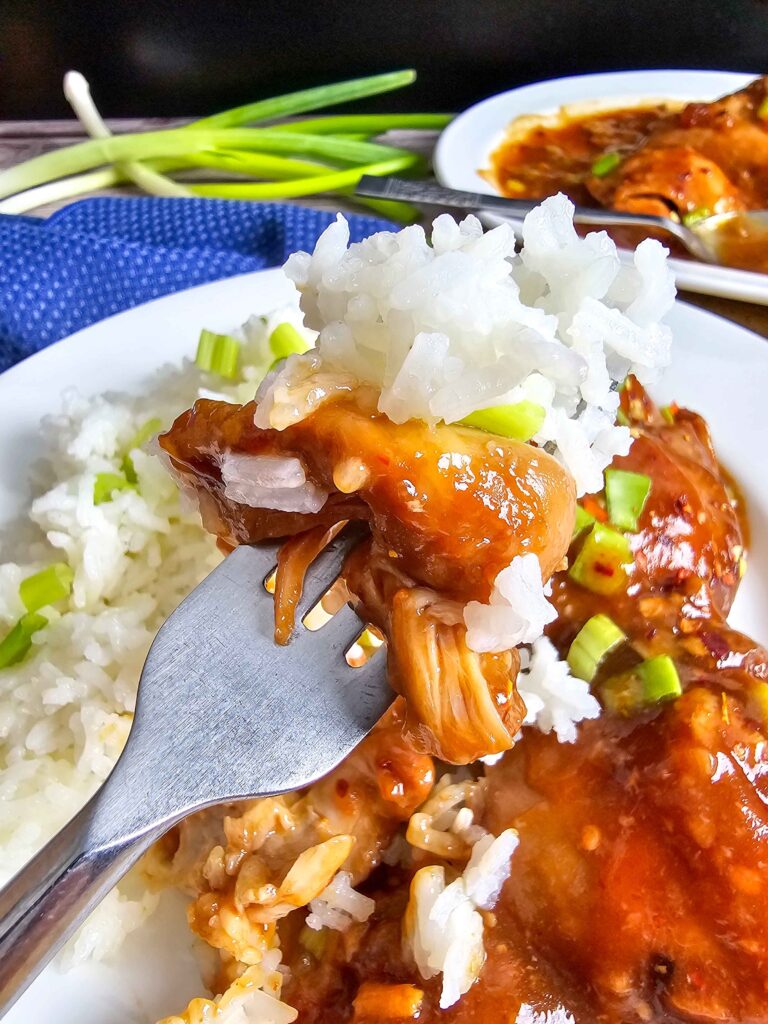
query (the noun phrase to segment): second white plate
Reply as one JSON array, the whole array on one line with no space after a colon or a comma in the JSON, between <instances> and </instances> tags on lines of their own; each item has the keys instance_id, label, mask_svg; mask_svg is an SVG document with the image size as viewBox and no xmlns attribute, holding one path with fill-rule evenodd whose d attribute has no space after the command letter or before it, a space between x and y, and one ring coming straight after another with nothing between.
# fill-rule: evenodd
<instances>
[{"instance_id":1,"label":"second white plate","mask_svg":"<svg viewBox=\"0 0 768 1024\"><path fill-rule=\"evenodd\" d=\"M646 100L669 99L682 101L711 100L744 87L756 76L742 73L717 71L656 70L619 72L569 77L541 82L500 93L473 106L457 117L440 136L434 157L434 169L441 184L452 188L495 195L493 187L478 171L489 166L491 154L502 141L510 122L525 114L551 114L566 105L584 102L609 102L616 108ZM768 275L698 263L692 260L672 259L671 263L680 289L768 305ZM502 221L498 214L484 213L481 219L492 226Z\"/></svg>"}]
</instances>

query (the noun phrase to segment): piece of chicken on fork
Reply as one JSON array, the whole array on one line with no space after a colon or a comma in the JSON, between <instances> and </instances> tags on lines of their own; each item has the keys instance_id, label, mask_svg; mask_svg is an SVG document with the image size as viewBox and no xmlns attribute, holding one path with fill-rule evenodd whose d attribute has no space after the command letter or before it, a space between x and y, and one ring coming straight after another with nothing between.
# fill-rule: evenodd
<instances>
[{"instance_id":1,"label":"piece of chicken on fork","mask_svg":"<svg viewBox=\"0 0 768 1024\"><path fill-rule=\"evenodd\" d=\"M182 485L197 498L204 525L227 545L286 537L277 578L276 639L287 643L304 572L333 529L349 519L367 521L371 535L352 555L345 574L350 597L387 637L390 679L407 700L406 731L419 748L458 764L510 748L526 711L514 687L520 659L516 649L479 652L469 647L463 610L468 602L488 602L497 576L519 555L536 555L542 580L546 582L566 554L575 516L575 487L567 470L540 448L470 428L440 424L434 427L413 419L399 426L377 411L375 392L357 388L341 391L319 404L310 415L279 430L254 425L255 403L240 406L203 400L181 416L159 441Z\"/></svg>"}]
</instances>

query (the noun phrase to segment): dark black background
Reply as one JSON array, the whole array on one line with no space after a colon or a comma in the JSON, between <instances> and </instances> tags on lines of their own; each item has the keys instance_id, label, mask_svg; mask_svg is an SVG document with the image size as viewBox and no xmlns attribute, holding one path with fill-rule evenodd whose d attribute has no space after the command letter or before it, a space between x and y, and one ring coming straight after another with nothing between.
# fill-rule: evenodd
<instances>
[{"instance_id":1,"label":"dark black background","mask_svg":"<svg viewBox=\"0 0 768 1024\"><path fill-rule=\"evenodd\" d=\"M405 66L417 67L420 81L405 92L369 102L367 109L457 110L486 95L515 84L574 73L623 68L699 67L759 71L768 70L768 0L447 0L302 2L297 0L85 0L0 0L0 118L67 117L60 81L67 68L78 68L89 78L96 101L105 116L203 114L282 91Z\"/></svg>"}]
</instances>

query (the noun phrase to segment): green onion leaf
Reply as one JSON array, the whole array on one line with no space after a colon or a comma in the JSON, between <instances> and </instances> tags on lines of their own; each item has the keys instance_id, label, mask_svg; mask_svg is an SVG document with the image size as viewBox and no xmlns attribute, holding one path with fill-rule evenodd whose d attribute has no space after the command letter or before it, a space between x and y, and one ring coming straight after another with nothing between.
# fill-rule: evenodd
<instances>
[{"instance_id":1,"label":"green onion leaf","mask_svg":"<svg viewBox=\"0 0 768 1024\"><path fill-rule=\"evenodd\" d=\"M637 669L643 685L643 700L648 703L655 703L663 700L674 699L682 694L682 688L680 678L673 660L667 655L661 655L645 661Z\"/></svg>"},{"instance_id":2,"label":"green onion leaf","mask_svg":"<svg viewBox=\"0 0 768 1024\"><path fill-rule=\"evenodd\" d=\"M195 361L197 366L204 371L215 373L228 379L234 379L237 374L240 349L240 342L232 336L203 330L200 335Z\"/></svg>"},{"instance_id":3,"label":"green onion leaf","mask_svg":"<svg viewBox=\"0 0 768 1024\"><path fill-rule=\"evenodd\" d=\"M591 166L591 172L594 177L602 177L606 176L616 169L621 164L621 158L619 154L615 152L609 152L596 159Z\"/></svg>"},{"instance_id":4,"label":"green onion leaf","mask_svg":"<svg viewBox=\"0 0 768 1024\"><path fill-rule=\"evenodd\" d=\"M573 675L589 683L594 678L600 663L609 652L627 639L622 630L606 615L599 614L590 618L575 637L567 654L567 662Z\"/></svg>"},{"instance_id":5,"label":"green onion leaf","mask_svg":"<svg viewBox=\"0 0 768 1024\"><path fill-rule=\"evenodd\" d=\"M461 420L462 425L473 427L502 436L526 442L539 431L544 421L546 413L543 407L527 400L512 404L490 407L473 413Z\"/></svg>"},{"instance_id":6,"label":"green onion leaf","mask_svg":"<svg viewBox=\"0 0 768 1024\"><path fill-rule=\"evenodd\" d=\"M588 512L581 506L576 504L576 512L575 523L572 535L572 541L577 536L585 529L595 523L595 517Z\"/></svg>"},{"instance_id":7,"label":"green onion leaf","mask_svg":"<svg viewBox=\"0 0 768 1024\"><path fill-rule=\"evenodd\" d=\"M271 333L269 339L269 345L276 362L291 355L307 351L310 347L305 338L293 324L286 322L277 326Z\"/></svg>"},{"instance_id":8,"label":"green onion leaf","mask_svg":"<svg viewBox=\"0 0 768 1024\"><path fill-rule=\"evenodd\" d=\"M46 625L48 620L43 616L36 613L28 613L22 617L0 643L0 669L6 668L18 663L24 658L32 646L31 641L32 635Z\"/></svg>"},{"instance_id":9,"label":"green onion leaf","mask_svg":"<svg viewBox=\"0 0 768 1024\"><path fill-rule=\"evenodd\" d=\"M675 422L675 416L672 407L668 406L663 406L660 410L661 415L668 424L673 425Z\"/></svg>"},{"instance_id":10,"label":"green onion leaf","mask_svg":"<svg viewBox=\"0 0 768 1024\"><path fill-rule=\"evenodd\" d=\"M71 593L74 576L73 571L67 563L54 563L43 570L26 578L21 582L19 590L22 602L29 613L33 613L48 605L52 605L65 598Z\"/></svg>"},{"instance_id":11,"label":"green onion leaf","mask_svg":"<svg viewBox=\"0 0 768 1024\"><path fill-rule=\"evenodd\" d=\"M301 929L299 936L299 944L318 960L322 958L324 952L327 945L328 935L328 929L324 928L317 930L311 928L306 925Z\"/></svg>"},{"instance_id":12,"label":"green onion leaf","mask_svg":"<svg viewBox=\"0 0 768 1024\"><path fill-rule=\"evenodd\" d=\"M618 408L616 416L616 421L619 426L630 426L630 421L628 417L624 411L620 408Z\"/></svg>"},{"instance_id":13,"label":"green onion leaf","mask_svg":"<svg viewBox=\"0 0 768 1024\"><path fill-rule=\"evenodd\" d=\"M684 225L689 227L712 216L712 210L707 207L700 207L682 215L681 221Z\"/></svg>"},{"instance_id":14,"label":"green onion leaf","mask_svg":"<svg viewBox=\"0 0 768 1024\"><path fill-rule=\"evenodd\" d=\"M610 468L605 471L605 490L608 514L611 523L622 530L637 531L638 523L651 489L651 480L647 475Z\"/></svg>"},{"instance_id":15,"label":"green onion leaf","mask_svg":"<svg viewBox=\"0 0 768 1024\"><path fill-rule=\"evenodd\" d=\"M341 169L331 170L326 174L278 182L221 182L189 186L194 195L208 197L234 199L282 199L338 190L354 187L363 175L385 175L413 169L422 160L417 154L409 153L375 163Z\"/></svg>"},{"instance_id":16,"label":"green onion leaf","mask_svg":"<svg viewBox=\"0 0 768 1024\"><path fill-rule=\"evenodd\" d=\"M411 84L416 78L416 72L411 69L398 71L311 88L259 101L228 110L196 121L193 127L229 127L290 116L399 89Z\"/></svg>"},{"instance_id":17,"label":"green onion leaf","mask_svg":"<svg viewBox=\"0 0 768 1024\"><path fill-rule=\"evenodd\" d=\"M757 111L757 115L760 119L764 120L768 120L768 97L765 97L759 106Z\"/></svg>"},{"instance_id":18,"label":"green onion leaf","mask_svg":"<svg viewBox=\"0 0 768 1024\"><path fill-rule=\"evenodd\" d=\"M99 505L111 501L113 497L114 492L131 488L133 486L124 474L110 472L97 473L94 482L94 505Z\"/></svg>"},{"instance_id":19,"label":"green onion leaf","mask_svg":"<svg viewBox=\"0 0 768 1024\"><path fill-rule=\"evenodd\" d=\"M587 536L581 549L569 572L569 576L576 582L593 592L601 594L612 594L622 587L626 582L627 577L626 566L632 562L632 554L629 542L624 535L603 524L596 522Z\"/></svg>"},{"instance_id":20,"label":"green onion leaf","mask_svg":"<svg viewBox=\"0 0 768 1024\"><path fill-rule=\"evenodd\" d=\"M453 114L440 114L419 113L411 114L348 115L323 117L271 126L274 130L297 131L303 133L331 134L336 135L361 134L365 137L375 136L394 129L400 130L404 129L439 130L445 127L453 118Z\"/></svg>"}]
</instances>

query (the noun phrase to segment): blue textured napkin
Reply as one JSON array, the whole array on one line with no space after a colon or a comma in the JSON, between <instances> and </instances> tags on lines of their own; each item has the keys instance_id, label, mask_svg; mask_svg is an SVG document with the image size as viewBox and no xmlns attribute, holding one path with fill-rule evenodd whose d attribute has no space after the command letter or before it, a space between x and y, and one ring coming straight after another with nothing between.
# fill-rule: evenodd
<instances>
[{"instance_id":1,"label":"blue textured napkin","mask_svg":"<svg viewBox=\"0 0 768 1024\"><path fill-rule=\"evenodd\" d=\"M45 220L20 216L0 216L0 372L46 345L117 312L169 293L210 281L281 264L296 249L311 249L319 234L334 219L332 214L298 206L201 199L139 198L95 198L74 203ZM385 221L366 216L348 216L353 241L393 225Z\"/></svg>"}]
</instances>

